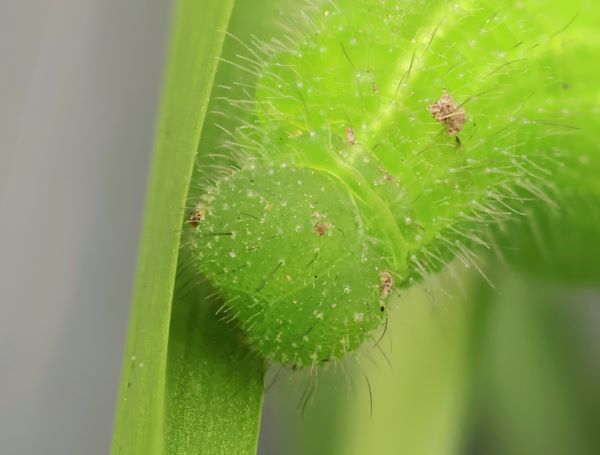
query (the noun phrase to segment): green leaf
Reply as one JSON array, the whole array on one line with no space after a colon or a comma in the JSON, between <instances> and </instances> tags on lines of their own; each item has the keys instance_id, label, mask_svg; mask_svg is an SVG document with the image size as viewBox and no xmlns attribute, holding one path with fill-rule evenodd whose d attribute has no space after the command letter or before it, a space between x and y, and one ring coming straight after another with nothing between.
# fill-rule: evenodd
<instances>
[{"instance_id":1,"label":"green leaf","mask_svg":"<svg viewBox=\"0 0 600 455\"><path fill-rule=\"evenodd\" d=\"M219 339L211 336L217 323L212 313L200 305L206 298L205 294L189 294L174 316L172 328L171 313L180 245L180 233L189 185L212 84L234 0L218 2L198 2L194 0L179 0L175 10L169 59L164 89L142 239L113 439L112 453L141 454L162 453L166 447L166 431L175 427L167 419L177 422L177 430L169 433L169 446L176 444L182 452L199 450L185 445L199 442L200 438L179 440L178 435L186 433L183 425L198 429L198 422L213 421L213 425L202 433L206 444L214 436L237 435L241 443L238 448L255 444L262 391L262 364L255 361L248 370L227 353L239 351L236 344L231 344L225 349L218 345ZM229 425L215 428L215 422L226 423L226 419L216 419L222 407L244 401L249 403L243 416L245 428L233 428ZM195 306L200 317L189 320L199 325L185 330L179 323ZM212 385L223 391L220 400L210 402L210 407L200 405L212 392ZM189 380L197 394L181 389L181 379L199 371L203 373ZM239 375L222 374L230 368L238 368ZM199 338L204 342L190 350L186 348ZM237 388L239 401L231 400L231 391ZM177 371L177 375L167 374L167 357L169 353L169 372ZM169 336L174 340L174 349L169 348ZM171 403L167 400L191 400L187 402ZM204 414L194 414L197 405ZM242 449L228 452L243 453ZM249 376L253 382L247 385ZM172 389L178 393L168 393Z\"/></svg>"}]
</instances>

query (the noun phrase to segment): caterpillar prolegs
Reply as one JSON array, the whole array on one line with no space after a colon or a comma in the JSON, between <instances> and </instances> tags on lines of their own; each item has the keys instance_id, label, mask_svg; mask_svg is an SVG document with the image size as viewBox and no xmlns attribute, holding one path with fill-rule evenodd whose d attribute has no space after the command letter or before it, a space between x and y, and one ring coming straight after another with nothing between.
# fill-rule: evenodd
<instances>
[{"instance_id":1,"label":"caterpillar prolegs","mask_svg":"<svg viewBox=\"0 0 600 455\"><path fill-rule=\"evenodd\" d=\"M568 126L569 113L560 107L568 95L557 69L564 34L561 25L547 15L542 1L491 3L474 1L394 0L332 0L300 12L301 31L289 31L269 43L248 46L248 55L233 63L258 76L246 99L230 99L230 104L246 114L236 131L225 131L225 140L239 157L236 166L205 189L188 220L195 268L217 288L244 330L250 345L268 360L299 368L341 358L359 346L385 320L386 302L394 289L409 286L457 256L469 262L473 245L486 245L480 234L489 225L518 214L528 199L547 199L548 174L559 166L564 149L550 146L552 139L574 133Z\"/></svg>"}]
</instances>

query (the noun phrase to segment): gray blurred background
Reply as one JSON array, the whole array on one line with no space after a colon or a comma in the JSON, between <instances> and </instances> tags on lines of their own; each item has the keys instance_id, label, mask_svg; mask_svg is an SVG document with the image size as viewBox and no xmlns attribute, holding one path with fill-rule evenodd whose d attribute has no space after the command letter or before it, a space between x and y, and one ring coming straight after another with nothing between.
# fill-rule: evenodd
<instances>
[{"instance_id":1,"label":"gray blurred background","mask_svg":"<svg viewBox=\"0 0 600 455\"><path fill-rule=\"evenodd\" d=\"M2 454L106 454L109 450L116 392L130 301L147 174L150 159L168 29L171 1L163 0L0 0L0 441Z\"/></svg>"}]
</instances>

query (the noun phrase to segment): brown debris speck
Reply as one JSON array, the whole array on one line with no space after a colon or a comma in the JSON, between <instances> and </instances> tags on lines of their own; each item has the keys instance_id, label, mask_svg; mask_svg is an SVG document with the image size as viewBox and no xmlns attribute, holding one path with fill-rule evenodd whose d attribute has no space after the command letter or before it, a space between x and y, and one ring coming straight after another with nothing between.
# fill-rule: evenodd
<instances>
[{"instance_id":1,"label":"brown debris speck","mask_svg":"<svg viewBox=\"0 0 600 455\"><path fill-rule=\"evenodd\" d=\"M348 141L351 145L355 145L357 142L354 130L350 127L347 127L345 130L347 139Z\"/></svg>"},{"instance_id":2,"label":"brown debris speck","mask_svg":"<svg viewBox=\"0 0 600 455\"><path fill-rule=\"evenodd\" d=\"M186 222L191 225L195 227L202 221L203 221L206 216L207 212L207 210L204 206L198 205L193 211L189 217Z\"/></svg>"},{"instance_id":3,"label":"brown debris speck","mask_svg":"<svg viewBox=\"0 0 600 455\"><path fill-rule=\"evenodd\" d=\"M386 299L389 295L392 289L393 285L393 278L391 273L387 271L383 271L379 273L380 281L380 295L381 299Z\"/></svg>"},{"instance_id":4,"label":"brown debris speck","mask_svg":"<svg viewBox=\"0 0 600 455\"><path fill-rule=\"evenodd\" d=\"M322 236L328 233L332 226L324 221L325 215L318 211L312 212L312 217L315 221L313 228L313 232L319 236Z\"/></svg>"},{"instance_id":5,"label":"brown debris speck","mask_svg":"<svg viewBox=\"0 0 600 455\"><path fill-rule=\"evenodd\" d=\"M319 222L315 223L313 230L316 235L321 236L325 235L328 231L330 227L330 225L326 223Z\"/></svg>"},{"instance_id":6,"label":"brown debris speck","mask_svg":"<svg viewBox=\"0 0 600 455\"><path fill-rule=\"evenodd\" d=\"M453 136L456 136L462 129L467 120L467 115L465 110L461 106L457 105L453 98L448 93L444 92L440 99L428 106L428 110L437 121L446 125L448 133Z\"/></svg>"}]
</instances>

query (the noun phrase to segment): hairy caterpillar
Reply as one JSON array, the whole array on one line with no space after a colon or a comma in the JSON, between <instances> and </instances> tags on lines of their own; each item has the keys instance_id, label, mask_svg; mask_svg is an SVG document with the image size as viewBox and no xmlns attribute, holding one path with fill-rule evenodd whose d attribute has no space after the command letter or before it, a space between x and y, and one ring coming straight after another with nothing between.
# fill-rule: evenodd
<instances>
[{"instance_id":1,"label":"hairy caterpillar","mask_svg":"<svg viewBox=\"0 0 600 455\"><path fill-rule=\"evenodd\" d=\"M193 228L189 245L198 263L194 266L219 289L229 310L245 330L250 345L267 359L299 368L342 357L362 343L385 319L386 302L393 289L409 286L447 263L453 256L473 264L472 245L486 245L480 234L486 227L518 214L528 198L548 200L548 174L563 160L564 148L548 146L575 133L569 126L569 112L559 109L568 97L558 70L563 25L545 15L543 2L506 2L499 11L478 1L392 0L336 0L302 15L306 27L271 43L249 48L242 64L259 79L247 99L229 99L231 106L246 113L241 127L227 133L227 143L238 156L234 169L205 188L188 221Z\"/></svg>"}]
</instances>

